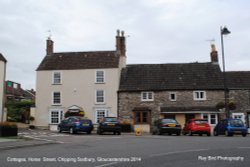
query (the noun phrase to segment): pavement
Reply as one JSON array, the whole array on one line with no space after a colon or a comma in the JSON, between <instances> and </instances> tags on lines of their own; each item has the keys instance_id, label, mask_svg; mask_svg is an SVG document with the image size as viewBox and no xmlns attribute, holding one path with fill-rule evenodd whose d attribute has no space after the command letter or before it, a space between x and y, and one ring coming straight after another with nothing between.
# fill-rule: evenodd
<instances>
[{"instance_id":1,"label":"pavement","mask_svg":"<svg viewBox=\"0 0 250 167\"><path fill-rule=\"evenodd\" d=\"M31 131L28 124L19 123L17 124L18 128L18 136L16 137L0 137L0 151L5 150L20 148L27 147L41 146L42 145L54 144L59 143L56 141L43 139L30 137L23 134L23 132ZM46 131L46 133L48 132L50 131ZM37 130L32 130L35 131Z\"/></svg>"}]
</instances>

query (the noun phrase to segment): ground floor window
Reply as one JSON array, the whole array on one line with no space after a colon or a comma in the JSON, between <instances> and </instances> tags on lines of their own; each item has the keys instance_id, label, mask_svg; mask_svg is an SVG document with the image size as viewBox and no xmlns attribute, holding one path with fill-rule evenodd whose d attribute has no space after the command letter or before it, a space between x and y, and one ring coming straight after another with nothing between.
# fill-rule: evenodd
<instances>
[{"instance_id":1,"label":"ground floor window","mask_svg":"<svg viewBox=\"0 0 250 167\"><path fill-rule=\"evenodd\" d=\"M148 111L135 111L134 114L134 123L137 124L149 124L150 122L150 112Z\"/></svg>"},{"instance_id":2,"label":"ground floor window","mask_svg":"<svg viewBox=\"0 0 250 167\"><path fill-rule=\"evenodd\" d=\"M49 123L52 124L59 124L63 118L63 110L61 109L51 109L49 112Z\"/></svg>"},{"instance_id":3,"label":"ground floor window","mask_svg":"<svg viewBox=\"0 0 250 167\"><path fill-rule=\"evenodd\" d=\"M216 125L218 122L218 118L217 114L202 114L202 118L207 120L209 124L214 125Z\"/></svg>"},{"instance_id":4,"label":"ground floor window","mask_svg":"<svg viewBox=\"0 0 250 167\"><path fill-rule=\"evenodd\" d=\"M99 123L100 119L102 119L104 117L108 116L108 110L106 109L97 109L95 113L96 113L95 118L96 118L95 121L97 123Z\"/></svg>"},{"instance_id":5,"label":"ground floor window","mask_svg":"<svg viewBox=\"0 0 250 167\"><path fill-rule=\"evenodd\" d=\"M237 119L241 119L245 124L245 117L244 113L232 113L232 118Z\"/></svg>"}]
</instances>

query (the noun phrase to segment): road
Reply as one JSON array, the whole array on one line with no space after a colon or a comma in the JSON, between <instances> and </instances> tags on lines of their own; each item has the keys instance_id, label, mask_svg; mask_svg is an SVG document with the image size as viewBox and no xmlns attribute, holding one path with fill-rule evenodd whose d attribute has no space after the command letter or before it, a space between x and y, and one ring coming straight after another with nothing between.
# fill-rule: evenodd
<instances>
[{"instance_id":1,"label":"road","mask_svg":"<svg viewBox=\"0 0 250 167\"><path fill-rule=\"evenodd\" d=\"M145 135L137 137L131 134L113 135L102 135L100 136L95 134L89 135L84 134L70 135L66 133L61 134L55 133L50 133L33 131L32 133L25 132L21 135L25 135L37 139L52 141L56 141L56 144L45 145L33 147L22 148L0 151L0 158L1 166L7 167L10 166L32 166L45 167L49 166L58 167L70 166L99 167L113 166L118 167L152 167L183 166L187 167L192 166L218 166L222 167L235 166L247 167L250 166L250 136L244 137L239 136L229 137L221 136L217 137L197 136L159 136Z\"/></svg>"}]
</instances>

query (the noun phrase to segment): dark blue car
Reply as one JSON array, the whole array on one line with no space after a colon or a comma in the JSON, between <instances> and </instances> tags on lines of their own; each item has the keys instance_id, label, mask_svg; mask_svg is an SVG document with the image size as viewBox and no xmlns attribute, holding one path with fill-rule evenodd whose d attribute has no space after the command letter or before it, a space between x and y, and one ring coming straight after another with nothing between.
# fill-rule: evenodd
<instances>
[{"instance_id":1,"label":"dark blue car","mask_svg":"<svg viewBox=\"0 0 250 167\"><path fill-rule=\"evenodd\" d=\"M227 118L229 119L224 119L222 120L215 126L214 131L214 136L219 136L217 135L223 134L227 136L233 136L235 134L241 134L244 138L247 134L247 127L246 127L241 119L237 119Z\"/></svg>"},{"instance_id":2,"label":"dark blue car","mask_svg":"<svg viewBox=\"0 0 250 167\"><path fill-rule=\"evenodd\" d=\"M91 120L84 118L76 116L72 116L67 118L66 119L61 121L61 122L58 126L58 132L67 131L72 134L79 132L85 132L89 134L91 134L91 133L93 129L93 125Z\"/></svg>"}]
</instances>

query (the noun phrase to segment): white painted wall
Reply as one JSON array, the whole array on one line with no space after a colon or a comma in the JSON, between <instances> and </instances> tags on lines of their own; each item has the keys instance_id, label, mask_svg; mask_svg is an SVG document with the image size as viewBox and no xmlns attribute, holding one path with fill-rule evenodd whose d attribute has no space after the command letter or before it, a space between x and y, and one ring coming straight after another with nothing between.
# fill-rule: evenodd
<instances>
[{"instance_id":1,"label":"white painted wall","mask_svg":"<svg viewBox=\"0 0 250 167\"><path fill-rule=\"evenodd\" d=\"M35 120L36 126L48 126L49 122L49 109L56 108L61 108L65 113L68 107L75 105L82 107L85 112L85 116L95 121L95 108L105 108L109 109L110 113L117 117L117 93L119 85L120 69L118 68L113 68L111 69L97 69L105 71L105 84L96 84L95 79L96 69L70 70L59 70L62 75L62 85L52 85L52 79L53 71L37 71L36 91L36 113ZM98 89L105 90L105 104L100 105L95 103L95 91ZM52 106L52 91L60 91L62 99L61 100L62 106Z\"/></svg>"}]
</instances>

